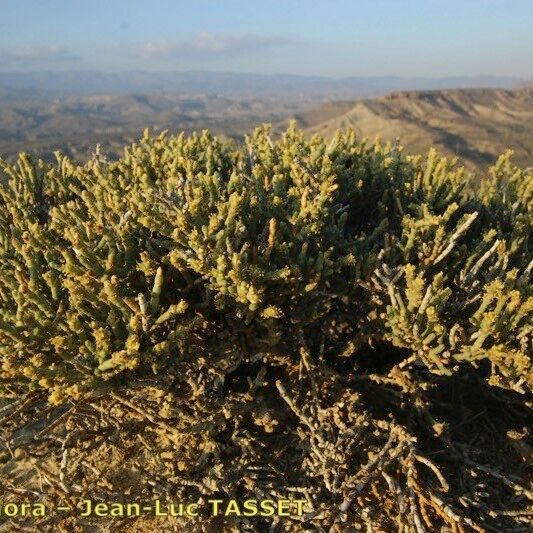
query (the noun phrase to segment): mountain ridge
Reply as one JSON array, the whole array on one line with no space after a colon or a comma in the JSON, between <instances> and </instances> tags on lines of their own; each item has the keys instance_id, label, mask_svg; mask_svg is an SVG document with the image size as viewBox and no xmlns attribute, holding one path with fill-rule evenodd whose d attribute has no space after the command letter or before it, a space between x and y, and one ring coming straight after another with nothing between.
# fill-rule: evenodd
<instances>
[{"instance_id":1,"label":"mountain ridge","mask_svg":"<svg viewBox=\"0 0 533 533\"><path fill-rule=\"evenodd\" d=\"M45 91L56 91L60 93L80 94L101 93L145 93L170 91L214 94L227 97L248 96L274 96L288 98L296 98L309 96L333 99L375 96L397 90L491 87L511 88L524 83L524 79L516 77L482 75L474 76L430 78L425 77L373 76L354 76L338 78L284 74L254 74L234 72L198 71L136 71L109 72L82 70L57 71L0 72L0 88Z\"/></svg>"},{"instance_id":2,"label":"mountain ridge","mask_svg":"<svg viewBox=\"0 0 533 533\"><path fill-rule=\"evenodd\" d=\"M354 128L359 135L370 138L378 137L386 141L399 137L402 144L412 153L423 153L432 146L447 154L458 155L470 166L481 168L494 163L497 156L509 148L513 148L515 163L530 167L533 163L533 86L513 90L497 89L472 89L429 91L401 91L370 99L339 103L339 113L335 114L333 103L329 107L329 116L324 120L315 120L313 114L319 116L325 113L323 108L307 112L295 117L310 135L317 133L326 136L332 136L337 129Z\"/></svg>"}]
</instances>

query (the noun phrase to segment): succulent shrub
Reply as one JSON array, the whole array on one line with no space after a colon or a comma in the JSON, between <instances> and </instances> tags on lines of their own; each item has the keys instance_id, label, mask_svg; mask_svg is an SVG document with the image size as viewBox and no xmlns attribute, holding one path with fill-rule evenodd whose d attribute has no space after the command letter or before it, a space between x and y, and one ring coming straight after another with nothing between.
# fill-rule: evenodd
<instances>
[{"instance_id":1,"label":"succulent shrub","mask_svg":"<svg viewBox=\"0 0 533 533\"><path fill-rule=\"evenodd\" d=\"M47 390L52 404L181 365L204 368L210 386L218 386L244 361L254 361L268 354L300 360L309 369L318 358L331 362L340 357L357 358L359 348L375 341L406 349L432 372L449 375L462 363L490 365L490 383L521 390L531 387L531 234L533 198L533 176L513 166L507 152L477 187L462 168L431 151L426 157L405 155L400 146L360 143L352 131L340 132L330 142L317 136L308 141L293 125L276 141L267 126L261 126L238 147L222 142L206 131L192 136L146 133L138 143L126 147L120 160L108 161L98 153L82 166L57 153L55 163L35 162L24 153L14 165L1 160L0 199L0 378L3 385Z\"/></svg>"}]
</instances>

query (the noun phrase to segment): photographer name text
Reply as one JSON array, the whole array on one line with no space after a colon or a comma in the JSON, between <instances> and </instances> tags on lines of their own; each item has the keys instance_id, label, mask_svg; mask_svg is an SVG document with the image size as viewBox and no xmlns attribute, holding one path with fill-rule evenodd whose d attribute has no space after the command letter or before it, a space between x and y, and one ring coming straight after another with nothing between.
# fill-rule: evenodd
<instances>
[{"instance_id":1,"label":"photographer name text","mask_svg":"<svg viewBox=\"0 0 533 533\"><path fill-rule=\"evenodd\" d=\"M205 503L185 502L173 502L154 499L150 504L114 502L95 502L86 498L76 506L63 506L47 507L44 503L24 502L8 502L0 501L0 517L43 517L55 514L75 514L82 517L136 517L146 515L165 518L174 517L196 517L201 515L205 510L209 516L242 516L247 517L260 516L264 517L275 516L285 517L294 516L302 516L307 500L301 499L257 500L253 499L239 500L208 499Z\"/></svg>"}]
</instances>

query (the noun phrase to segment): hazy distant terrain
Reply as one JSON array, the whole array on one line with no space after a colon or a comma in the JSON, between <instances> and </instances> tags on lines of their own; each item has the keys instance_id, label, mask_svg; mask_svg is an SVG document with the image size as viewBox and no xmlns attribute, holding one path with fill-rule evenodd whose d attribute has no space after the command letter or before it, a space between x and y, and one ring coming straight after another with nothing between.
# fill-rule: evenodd
<instances>
[{"instance_id":1,"label":"hazy distant terrain","mask_svg":"<svg viewBox=\"0 0 533 533\"><path fill-rule=\"evenodd\" d=\"M261 122L275 123L300 111L317 105L316 101L304 100L297 103L267 98L247 98L237 99L201 94L156 93L152 94L102 94L61 97L40 92L37 98L29 97L17 98L10 90L0 94L0 155L10 157L21 151L32 152L42 157L49 157L57 148L72 156L82 159L94 151L97 142L109 156L117 156L124 145L138 139L146 127L159 131L165 129L190 132L207 128L217 134L238 139Z\"/></svg>"},{"instance_id":2,"label":"hazy distant terrain","mask_svg":"<svg viewBox=\"0 0 533 533\"><path fill-rule=\"evenodd\" d=\"M493 163L496 157L509 147L515 151L515 163L527 167L533 165L533 87L513 90L484 89L398 92L381 97L353 102L331 103L297 117L300 123L310 134L317 133L330 137L338 128L352 127L361 135L372 139L378 136L385 140L393 140L399 136L402 143L412 153L422 153L432 146L446 153L458 155L472 166L484 167ZM338 112L335 116L335 106Z\"/></svg>"},{"instance_id":3,"label":"hazy distant terrain","mask_svg":"<svg viewBox=\"0 0 533 533\"><path fill-rule=\"evenodd\" d=\"M515 161L524 166L533 166L533 88L524 79L487 77L434 79L382 77L337 79L303 76L268 76L206 72L164 73L137 72L110 74L84 72L46 73L0 74L0 156L11 158L22 150L49 158L57 148L78 159L85 159L99 143L108 156L116 157L125 145L139 138L144 128L190 132L208 128L217 134L238 140L258 124L269 121L279 131L294 117L309 134L318 133L329 137L338 128L353 127L362 136L392 140L399 136L407 150L418 153L434 146L445 152L461 156L471 167L485 167L508 147L515 149ZM483 85L489 83L516 89L437 89L442 85ZM425 90L402 90L414 87Z\"/></svg>"},{"instance_id":4,"label":"hazy distant terrain","mask_svg":"<svg viewBox=\"0 0 533 533\"><path fill-rule=\"evenodd\" d=\"M268 75L241 73L205 71L161 72L143 71L108 72L70 70L58 72L37 71L29 72L0 72L0 88L21 91L48 91L81 95L91 94L130 93L143 94L157 92L214 94L230 98L255 98L274 97L295 100L312 97L335 100L359 98L380 95L399 90L423 90L453 88L493 87L512 88L526 82L522 78L499 76L463 76L438 78L383 76L334 78L322 76L309 76L284 74Z\"/></svg>"}]
</instances>

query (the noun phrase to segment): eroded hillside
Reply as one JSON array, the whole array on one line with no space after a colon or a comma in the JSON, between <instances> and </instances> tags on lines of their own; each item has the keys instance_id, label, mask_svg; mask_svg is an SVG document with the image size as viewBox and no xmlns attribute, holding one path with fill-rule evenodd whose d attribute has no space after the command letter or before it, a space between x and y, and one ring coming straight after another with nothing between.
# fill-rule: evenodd
<instances>
[{"instance_id":1,"label":"eroded hillside","mask_svg":"<svg viewBox=\"0 0 533 533\"><path fill-rule=\"evenodd\" d=\"M515 90L485 89L397 92L383 97L355 102L350 106L345 102L338 103L338 114L334 113L334 103L295 118L310 132L330 136L339 128L353 127L360 135L371 138L378 136L385 140L392 140L399 136L403 145L410 151L416 153L423 152L433 146L447 153L458 154L473 167L483 167L494 162L498 155L511 146L514 150L516 163L527 167L533 165L533 88L523 88ZM330 115L327 119L321 120L325 113Z\"/></svg>"}]
</instances>

